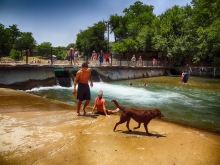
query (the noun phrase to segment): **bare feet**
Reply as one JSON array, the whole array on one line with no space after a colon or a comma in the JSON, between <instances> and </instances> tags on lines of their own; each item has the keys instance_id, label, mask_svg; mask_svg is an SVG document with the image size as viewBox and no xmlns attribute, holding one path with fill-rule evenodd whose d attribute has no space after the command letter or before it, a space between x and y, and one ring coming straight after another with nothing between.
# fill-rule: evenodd
<instances>
[{"instance_id":1,"label":"bare feet","mask_svg":"<svg viewBox=\"0 0 220 165\"><path fill-rule=\"evenodd\" d=\"M86 113L85 109L83 109L81 110L85 113L83 114L86 115Z\"/></svg>"}]
</instances>

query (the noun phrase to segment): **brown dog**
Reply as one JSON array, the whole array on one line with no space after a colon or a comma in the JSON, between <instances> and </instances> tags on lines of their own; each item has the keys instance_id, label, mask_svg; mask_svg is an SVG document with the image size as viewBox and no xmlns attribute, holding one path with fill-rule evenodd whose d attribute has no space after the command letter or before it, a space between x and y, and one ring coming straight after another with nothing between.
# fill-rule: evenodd
<instances>
[{"instance_id":1,"label":"brown dog","mask_svg":"<svg viewBox=\"0 0 220 165\"><path fill-rule=\"evenodd\" d=\"M133 118L137 123L138 121L138 126L136 127L133 128L136 129L140 128L140 124L143 123L144 123L144 125L146 132L147 135L151 135L148 131L148 130L147 126L152 119L156 117L160 118L165 116L160 112L161 111L157 109L151 110L140 110L133 108L125 108L121 107L117 101L116 100L112 100L119 109L123 111L120 118L120 121L115 125L114 130L115 132L115 130L118 125L123 123L127 121L127 123L126 125L129 131L133 131L129 129L129 123L131 118Z\"/></svg>"}]
</instances>

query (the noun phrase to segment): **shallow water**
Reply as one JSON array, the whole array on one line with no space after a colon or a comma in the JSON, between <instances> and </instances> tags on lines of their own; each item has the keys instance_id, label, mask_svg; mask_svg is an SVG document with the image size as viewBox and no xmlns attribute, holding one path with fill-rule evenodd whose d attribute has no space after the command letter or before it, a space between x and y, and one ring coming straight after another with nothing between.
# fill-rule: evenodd
<instances>
[{"instance_id":1,"label":"shallow water","mask_svg":"<svg viewBox=\"0 0 220 165\"><path fill-rule=\"evenodd\" d=\"M90 105L93 106L95 97L96 97L99 90L103 90L107 103L107 109L116 109L115 105L110 101L115 98L122 105L127 107L130 106L140 109L149 109L156 108L160 109L165 116L164 120L176 123L206 130L212 132L220 133L220 122L219 118L220 114L220 79L210 79L206 78L190 77L187 85L183 87L180 81L180 77L155 77L151 78L147 78L122 81L116 81L108 83L100 82L94 83L94 87L91 88L92 99ZM68 88L59 86L53 86L51 87L44 87L34 88L26 92L28 92L48 98L59 100L69 104L76 104L76 100L73 99L72 94L72 87ZM148 86L144 87L142 86L142 82L146 82ZM130 82L134 83L132 87L128 86Z\"/></svg>"}]
</instances>

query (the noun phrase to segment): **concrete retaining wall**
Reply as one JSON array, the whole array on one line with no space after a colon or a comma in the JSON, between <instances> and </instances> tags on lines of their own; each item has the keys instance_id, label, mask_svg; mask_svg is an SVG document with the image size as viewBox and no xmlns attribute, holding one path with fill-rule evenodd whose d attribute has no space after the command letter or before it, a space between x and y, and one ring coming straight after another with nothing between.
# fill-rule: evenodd
<instances>
[{"instance_id":1,"label":"concrete retaining wall","mask_svg":"<svg viewBox=\"0 0 220 165\"><path fill-rule=\"evenodd\" d=\"M27 90L38 86L49 86L56 85L58 79L64 80L66 82L61 84L67 84L71 85L70 80L70 78L73 78L79 68L62 68L63 72L63 76L60 72L57 78L55 72L55 67L42 67L38 66L40 67L8 67L0 68L0 87L5 87L15 89ZM146 77L161 76L165 75L165 69L163 68L134 68L128 67L130 68L124 67L98 67L96 68L92 68L92 74L94 81L98 81L101 77L102 81L111 81L129 79L141 78ZM66 72L70 73L71 74L66 74Z\"/></svg>"},{"instance_id":2,"label":"concrete retaining wall","mask_svg":"<svg viewBox=\"0 0 220 165\"><path fill-rule=\"evenodd\" d=\"M132 79L139 78L150 77L161 76L165 75L165 69L163 68L134 68L116 67L107 67L103 68L96 68L96 70L100 76L103 81L113 81L117 80Z\"/></svg>"},{"instance_id":3,"label":"concrete retaining wall","mask_svg":"<svg viewBox=\"0 0 220 165\"><path fill-rule=\"evenodd\" d=\"M0 68L0 87L5 87L15 89L22 89L20 90L26 89L30 89L34 87L41 86L51 86L56 84L56 78L54 72L54 68L50 68L28 67L7 67L3 68Z\"/></svg>"},{"instance_id":4,"label":"concrete retaining wall","mask_svg":"<svg viewBox=\"0 0 220 165\"><path fill-rule=\"evenodd\" d=\"M57 77L54 70L58 68L51 67L47 67L37 66L36 67L30 66L25 67L25 66L19 67L13 66L15 67L0 67L0 87L3 87L24 90L39 86L49 86L56 85L58 79L62 80L62 84L67 84L67 86L71 86L71 78L73 79L75 75L79 68L71 68L73 67L65 68L60 68L62 69L61 73L57 73ZM168 71L164 68L156 67L148 67L142 68L134 67L97 67L92 69L92 74L94 81L99 81L100 77L104 81L111 81L131 79L140 78L152 77L161 76L167 75ZM179 67L171 70L171 74L181 74L181 70L187 70L191 76L210 77L220 77L220 68L215 68L193 67L189 67L185 68L183 67ZM62 73L63 70L63 75Z\"/></svg>"},{"instance_id":5,"label":"concrete retaining wall","mask_svg":"<svg viewBox=\"0 0 220 165\"><path fill-rule=\"evenodd\" d=\"M220 68L214 67L175 67L175 68L171 70L173 70L172 74L177 74L181 75L182 71L183 70L187 70L187 72L188 72L190 76L194 76L207 77L211 77L215 78L216 77L220 77Z\"/></svg>"}]
</instances>

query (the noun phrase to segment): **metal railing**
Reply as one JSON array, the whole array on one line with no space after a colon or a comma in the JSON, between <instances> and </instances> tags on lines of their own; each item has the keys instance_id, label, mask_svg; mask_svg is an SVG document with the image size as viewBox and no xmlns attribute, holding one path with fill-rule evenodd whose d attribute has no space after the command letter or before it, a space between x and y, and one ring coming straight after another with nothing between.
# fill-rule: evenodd
<instances>
[{"instance_id":1,"label":"metal railing","mask_svg":"<svg viewBox=\"0 0 220 165\"><path fill-rule=\"evenodd\" d=\"M0 65L3 66L7 65L11 65L15 66L15 65L42 66L64 67L81 67L81 64L84 62L88 62L90 68L91 67L112 66L112 67L116 66L127 67L159 67L172 68L174 64L168 61L158 60L155 62L154 62L151 60L143 60L140 64L139 61L134 62L130 61L124 61L126 60L121 61L117 59L112 59L112 62L106 63L105 59L101 65L100 64L98 60L97 60L96 64L94 61L90 60L87 61L85 58L79 58L79 64L73 65L73 62L71 65L70 62L67 60L54 60L53 59L52 64L50 59L45 59L29 60L28 64L27 65L26 60L20 61L12 61L14 60L6 61L0 61Z\"/></svg>"}]
</instances>

